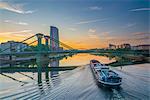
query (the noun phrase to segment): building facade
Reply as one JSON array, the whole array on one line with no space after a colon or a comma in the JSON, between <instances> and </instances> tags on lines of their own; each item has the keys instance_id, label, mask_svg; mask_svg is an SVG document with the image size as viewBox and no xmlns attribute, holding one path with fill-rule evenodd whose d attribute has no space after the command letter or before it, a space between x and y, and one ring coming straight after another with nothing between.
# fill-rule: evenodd
<instances>
[{"instance_id":1,"label":"building facade","mask_svg":"<svg viewBox=\"0 0 150 100\"><path fill-rule=\"evenodd\" d=\"M131 49L131 45L126 43L126 44L117 45L111 44L109 44L109 49Z\"/></svg>"},{"instance_id":2,"label":"building facade","mask_svg":"<svg viewBox=\"0 0 150 100\"><path fill-rule=\"evenodd\" d=\"M50 50L59 50L59 31L57 27L51 26L50 27L50 38L51 36L50 43Z\"/></svg>"},{"instance_id":3,"label":"building facade","mask_svg":"<svg viewBox=\"0 0 150 100\"><path fill-rule=\"evenodd\" d=\"M116 49L116 45L110 44L109 45L109 49Z\"/></svg>"},{"instance_id":4,"label":"building facade","mask_svg":"<svg viewBox=\"0 0 150 100\"><path fill-rule=\"evenodd\" d=\"M140 45L134 46L133 45L131 49L134 50L150 50L150 45L146 44L144 45Z\"/></svg>"},{"instance_id":5,"label":"building facade","mask_svg":"<svg viewBox=\"0 0 150 100\"><path fill-rule=\"evenodd\" d=\"M120 47L123 49L131 49L131 45L129 44L122 44Z\"/></svg>"},{"instance_id":6,"label":"building facade","mask_svg":"<svg viewBox=\"0 0 150 100\"><path fill-rule=\"evenodd\" d=\"M28 44L14 41L9 41L7 42L1 43L0 47L1 51L5 52L4 53L8 52L6 53L13 52L19 52L23 51L27 48L29 47Z\"/></svg>"}]
</instances>

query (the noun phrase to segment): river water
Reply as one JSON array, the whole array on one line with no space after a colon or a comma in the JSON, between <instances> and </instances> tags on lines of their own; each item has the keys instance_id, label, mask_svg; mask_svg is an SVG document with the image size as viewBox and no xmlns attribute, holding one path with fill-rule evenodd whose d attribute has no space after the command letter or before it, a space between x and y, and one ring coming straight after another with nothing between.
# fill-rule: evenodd
<instances>
[{"instance_id":1,"label":"river water","mask_svg":"<svg viewBox=\"0 0 150 100\"><path fill-rule=\"evenodd\" d=\"M149 100L150 98L150 85L149 87L150 79L150 71L149 66L150 64L146 64L130 65L121 67L113 68L112 69L122 76L123 80L123 81L122 85L118 88L117 89L104 87L100 87L97 85L92 73L89 67L89 61L92 59L96 59L103 63L109 63L115 61L115 59L110 59L106 57L102 56L96 56L88 54L78 54L73 56L66 59L66 58L63 59L59 61L55 61L55 63L50 65L55 65L59 64L59 66L70 66L74 65L79 67L73 70L69 71L53 72L49 72L49 77L47 81L45 78L45 73L42 73L42 82L41 84L37 84L37 73L26 72L18 73L19 72L13 73L4 73L4 75L0 75L0 98L2 99L6 99L10 100L15 99L29 99L58 100ZM6 77L6 75L14 78L18 80L18 81L12 79L8 77Z\"/></svg>"}]
</instances>

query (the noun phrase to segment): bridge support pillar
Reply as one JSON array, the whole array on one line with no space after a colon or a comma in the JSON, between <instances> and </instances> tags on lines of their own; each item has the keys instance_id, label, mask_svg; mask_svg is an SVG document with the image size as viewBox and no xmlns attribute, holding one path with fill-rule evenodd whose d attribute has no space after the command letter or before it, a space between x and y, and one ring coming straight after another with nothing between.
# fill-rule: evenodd
<instances>
[{"instance_id":1,"label":"bridge support pillar","mask_svg":"<svg viewBox=\"0 0 150 100\"><path fill-rule=\"evenodd\" d=\"M41 52L42 46L42 42L43 34L39 33L36 34L38 41L38 51Z\"/></svg>"},{"instance_id":2,"label":"bridge support pillar","mask_svg":"<svg viewBox=\"0 0 150 100\"><path fill-rule=\"evenodd\" d=\"M42 81L42 75L41 77L42 73L41 75L42 71L42 65L41 61L42 57L41 53L42 49L42 42L43 34L39 33L37 34L36 34L38 41L38 45L37 46L38 50L38 54L36 56L37 67L38 75L38 83L41 83Z\"/></svg>"},{"instance_id":3,"label":"bridge support pillar","mask_svg":"<svg viewBox=\"0 0 150 100\"><path fill-rule=\"evenodd\" d=\"M42 42L43 34L39 33L37 34L36 34L38 41L38 45L37 49L38 47L38 52L36 56L37 69L38 73L38 83L41 83L42 81L42 70L47 71L48 69L47 70L48 64L48 59L49 61L48 56L48 54L46 53L41 53L45 51L42 50ZM49 38L48 36L44 36L45 39L46 51L48 51L48 47L47 49L48 46L48 42ZM48 74L48 72L45 73Z\"/></svg>"}]
</instances>

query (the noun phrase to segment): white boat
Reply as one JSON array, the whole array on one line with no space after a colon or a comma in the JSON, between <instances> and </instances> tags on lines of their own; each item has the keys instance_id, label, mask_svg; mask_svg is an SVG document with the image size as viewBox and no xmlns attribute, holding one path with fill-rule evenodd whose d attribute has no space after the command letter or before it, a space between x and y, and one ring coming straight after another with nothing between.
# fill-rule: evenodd
<instances>
[{"instance_id":1,"label":"white boat","mask_svg":"<svg viewBox=\"0 0 150 100\"><path fill-rule=\"evenodd\" d=\"M95 60L91 60L90 63L91 68L94 75L97 81L98 82L104 85L111 86L117 86L121 85L122 81L122 79L117 73L112 70L110 70L108 66L104 66L106 65L100 63L99 61Z\"/></svg>"}]
</instances>

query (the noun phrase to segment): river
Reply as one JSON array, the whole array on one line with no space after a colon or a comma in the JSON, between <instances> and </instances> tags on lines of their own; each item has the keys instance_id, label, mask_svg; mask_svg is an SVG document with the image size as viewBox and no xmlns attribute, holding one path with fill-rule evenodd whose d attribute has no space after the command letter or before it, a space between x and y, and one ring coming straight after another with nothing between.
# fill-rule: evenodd
<instances>
[{"instance_id":1,"label":"river","mask_svg":"<svg viewBox=\"0 0 150 100\"><path fill-rule=\"evenodd\" d=\"M29 99L58 100L149 100L150 98L150 89L149 85L150 81L150 71L149 66L150 64L146 64L130 65L121 67L113 68L112 69L122 76L123 80L123 82L120 88L115 89L97 86L96 82L91 71L89 67L89 61L92 59L96 59L103 63L108 63L113 62L116 60L114 59L110 59L106 57L102 56L96 56L88 54L78 54L71 57L65 58L59 61L55 61L54 64L50 64L52 65L59 64L59 66L70 66L74 65L79 67L73 70L69 71L53 72L49 72L49 77L47 81L45 78L45 73L42 73L42 84L38 85L37 84L37 73L26 72L18 73L19 72L13 73L4 73L5 75L10 76L18 80L18 81L14 80L3 75L0 75L0 98L7 99Z\"/></svg>"}]
</instances>

